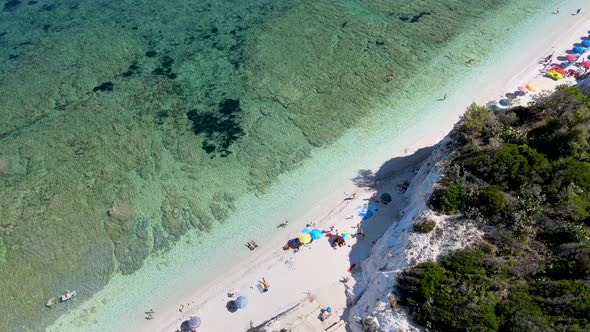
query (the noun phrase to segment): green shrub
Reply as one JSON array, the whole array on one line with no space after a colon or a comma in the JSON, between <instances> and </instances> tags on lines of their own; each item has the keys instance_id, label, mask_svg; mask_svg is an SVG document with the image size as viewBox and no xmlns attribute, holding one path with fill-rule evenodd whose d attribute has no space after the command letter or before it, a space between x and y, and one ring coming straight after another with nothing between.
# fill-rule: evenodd
<instances>
[{"instance_id":1,"label":"green shrub","mask_svg":"<svg viewBox=\"0 0 590 332\"><path fill-rule=\"evenodd\" d=\"M540 104L538 108L543 111L542 120L537 126L532 126L533 129L528 133L530 145L534 148L555 160L564 157L573 157L579 160L586 161L590 161L590 137L589 133L590 121L590 98L582 93L582 91L576 87L561 86L553 96Z\"/></svg>"},{"instance_id":2,"label":"green shrub","mask_svg":"<svg viewBox=\"0 0 590 332\"><path fill-rule=\"evenodd\" d=\"M453 184L448 187L442 189L437 192L436 199L436 204L439 210L445 213L451 213L462 209L464 194L464 188L455 184Z\"/></svg>"},{"instance_id":3,"label":"green shrub","mask_svg":"<svg viewBox=\"0 0 590 332\"><path fill-rule=\"evenodd\" d=\"M498 322L494 310L497 300L495 295L487 289L492 283L486 284L485 276L481 274L481 269L473 267L474 259L478 262L482 252L465 252L465 254L452 255L453 260L447 262L452 265L450 269L445 263L441 264L431 262L418 265L409 271L403 273L398 280L398 287L400 288L401 302L408 305L413 317L421 324L430 325L437 330L446 331L495 331L498 327ZM457 272L468 270L475 273L471 275Z\"/></svg>"},{"instance_id":4,"label":"green shrub","mask_svg":"<svg viewBox=\"0 0 590 332\"><path fill-rule=\"evenodd\" d=\"M565 278L570 279L588 279L590 276L590 241L585 241L582 243L570 243L559 245L557 252L557 256L548 274L553 279Z\"/></svg>"},{"instance_id":5,"label":"green shrub","mask_svg":"<svg viewBox=\"0 0 590 332\"><path fill-rule=\"evenodd\" d=\"M493 114L485 107L474 104L471 104L468 108L462 118L461 124L457 129L460 139L463 144L466 144L484 140L494 136L500 131L500 123Z\"/></svg>"},{"instance_id":6,"label":"green shrub","mask_svg":"<svg viewBox=\"0 0 590 332\"><path fill-rule=\"evenodd\" d=\"M442 265L449 271L463 275L470 274L481 274L485 272L481 265L481 261L483 257L483 252L479 250L475 249L469 249L465 250L460 250L450 255L443 259Z\"/></svg>"},{"instance_id":7,"label":"green shrub","mask_svg":"<svg viewBox=\"0 0 590 332\"><path fill-rule=\"evenodd\" d=\"M413 226L413 230L414 232L423 233L428 233L432 231L436 226L436 222L432 220L426 220L414 224Z\"/></svg>"},{"instance_id":8,"label":"green shrub","mask_svg":"<svg viewBox=\"0 0 590 332\"><path fill-rule=\"evenodd\" d=\"M382 193L380 197L381 201L386 204L391 202L392 200L392 198L390 194L388 193Z\"/></svg>"},{"instance_id":9,"label":"green shrub","mask_svg":"<svg viewBox=\"0 0 590 332\"><path fill-rule=\"evenodd\" d=\"M506 199L503 193L495 186L487 186L480 191L478 197L479 206L479 210L486 214L491 215L496 214L503 210L506 204Z\"/></svg>"},{"instance_id":10,"label":"green shrub","mask_svg":"<svg viewBox=\"0 0 590 332\"><path fill-rule=\"evenodd\" d=\"M525 145L505 144L499 152L493 163L487 178L492 183L496 184L505 189L517 190L522 186L530 182L537 183L543 183L542 176L549 172L550 165L546 157Z\"/></svg>"}]
</instances>

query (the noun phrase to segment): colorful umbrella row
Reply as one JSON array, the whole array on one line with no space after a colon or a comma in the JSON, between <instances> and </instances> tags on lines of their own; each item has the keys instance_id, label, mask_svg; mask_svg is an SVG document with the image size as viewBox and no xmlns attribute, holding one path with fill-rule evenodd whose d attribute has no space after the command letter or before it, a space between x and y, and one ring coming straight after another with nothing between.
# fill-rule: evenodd
<instances>
[{"instance_id":1,"label":"colorful umbrella row","mask_svg":"<svg viewBox=\"0 0 590 332\"><path fill-rule=\"evenodd\" d=\"M303 244L307 244L311 242L313 240L318 240L322 238L324 233L319 229L316 228L312 230L311 230L307 227L302 230L302 234L300 234L298 238L299 242ZM340 235L345 239L351 237L349 233L344 232Z\"/></svg>"}]
</instances>

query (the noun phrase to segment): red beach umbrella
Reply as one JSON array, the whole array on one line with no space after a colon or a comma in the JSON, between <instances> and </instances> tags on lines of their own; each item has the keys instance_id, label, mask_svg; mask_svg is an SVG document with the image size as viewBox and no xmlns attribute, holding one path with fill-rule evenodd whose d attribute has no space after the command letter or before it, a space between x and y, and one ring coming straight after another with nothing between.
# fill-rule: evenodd
<instances>
[{"instance_id":1,"label":"red beach umbrella","mask_svg":"<svg viewBox=\"0 0 590 332\"><path fill-rule=\"evenodd\" d=\"M565 57L566 60L571 61L576 61L577 59L577 57L571 54L567 54Z\"/></svg>"},{"instance_id":2,"label":"red beach umbrella","mask_svg":"<svg viewBox=\"0 0 590 332\"><path fill-rule=\"evenodd\" d=\"M518 91L523 92L527 92L527 89L526 88L522 86L519 86L517 87Z\"/></svg>"},{"instance_id":3,"label":"red beach umbrella","mask_svg":"<svg viewBox=\"0 0 590 332\"><path fill-rule=\"evenodd\" d=\"M590 62L586 61L582 61L584 62L581 62L581 65L586 69L590 69Z\"/></svg>"}]
</instances>

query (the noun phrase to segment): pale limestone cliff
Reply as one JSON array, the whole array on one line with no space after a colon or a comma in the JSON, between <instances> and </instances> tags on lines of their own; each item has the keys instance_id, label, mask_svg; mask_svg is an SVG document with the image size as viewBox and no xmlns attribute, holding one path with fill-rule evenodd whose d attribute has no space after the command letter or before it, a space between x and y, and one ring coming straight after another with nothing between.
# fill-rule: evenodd
<instances>
[{"instance_id":1,"label":"pale limestone cliff","mask_svg":"<svg viewBox=\"0 0 590 332\"><path fill-rule=\"evenodd\" d=\"M454 250L466 247L481 239L482 233L466 220L459 221L451 216L439 216L427 207L427 202L436 184L444 174L444 164L451 152L447 145L448 140L444 139L434 150L430 158L423 162L404 195L407 204L403 210L401 219L393 224L376 243L369 258L362 263L362 271L355 275L356 285L348 294L353 305L350 310L348 319L350 328L354 331L421 331L422 329L412 322L406 310L397 306L394 288L398 274L406 268L423 262L436 260ZM436 229L426 234L418 233L412 230L413 225L424 220L436 221Z\"/></svg>"}]
</instances>

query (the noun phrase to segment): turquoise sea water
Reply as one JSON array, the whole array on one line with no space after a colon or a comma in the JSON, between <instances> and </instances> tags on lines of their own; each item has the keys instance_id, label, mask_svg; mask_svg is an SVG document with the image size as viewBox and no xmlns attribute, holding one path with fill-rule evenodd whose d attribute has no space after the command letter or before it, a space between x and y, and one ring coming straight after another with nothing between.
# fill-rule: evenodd
<instances>
[{"instance_id":1,"label":"turquoise sea water","mask_svg":"<svg viewBox=\"0 0 590 332\"><path fill-rule=\"evenodd\" d=\"M422 97L448 83L458 68L470 69L469 58L478 62L520 21L544 8L550 1L386 1L185 1L31 1L9 0L0 5L0 232L0 310L7 319L0 320L0 330L39 330L81 302L45 309L44 302L68 288L78 290L82 302L104 287L115 274L134 274L148 257L170 250L183 236L202 237L230 219L241 196L265 193L278 175L294 173L307 158L340 139L347 131L368 128L385 104L392 110L386 123L404 123L415 114L398 101ZM482 36L465 45L459 38L468 30ZM260 221L243 219L249 226Z\"/></svg>"}]
</instances>

